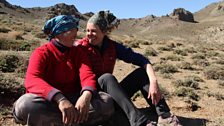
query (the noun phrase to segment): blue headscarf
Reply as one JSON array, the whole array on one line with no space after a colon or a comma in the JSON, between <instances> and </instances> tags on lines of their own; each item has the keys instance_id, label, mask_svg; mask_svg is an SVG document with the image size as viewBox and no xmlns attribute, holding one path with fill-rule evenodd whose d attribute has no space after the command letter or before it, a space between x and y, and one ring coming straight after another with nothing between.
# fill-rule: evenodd
<instances>
[{"instance_id":1,"label":"blue headscarf","mask_svg":"<svg viewBox=\"0 0 224 126\"><path fill-rule=\"evenodd\" d=\"M79 24L79 19L76 18L70 15L61 15L57 16L47 21L42 29L43 32L48 35L48 36L50 40L57 35L61 34L61 33L65 32L74 28L78 28Z\"/></svg>"}]
</instances>

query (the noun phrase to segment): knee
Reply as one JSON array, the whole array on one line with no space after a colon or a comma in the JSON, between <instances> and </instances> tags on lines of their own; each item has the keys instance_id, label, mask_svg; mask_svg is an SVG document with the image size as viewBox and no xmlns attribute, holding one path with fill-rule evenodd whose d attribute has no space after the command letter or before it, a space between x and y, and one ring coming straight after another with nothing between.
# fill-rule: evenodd
<instances>
[{"instance_id":1,"label":"knee","mask_svg":"<svg viewBox=\"0 0 224 126\"><path fill-rule=\"evenodd\" d=\"M101 110L103 116L107 118L109 118L113 115L115 111L114 102L113 98L108 94L104 92L99 92L99 94L103 102L103 105L101 106L103 106Z\"/></svg>"},{"instance_id":2,"label":"knee","mask_svg":"<svg viewBox=\"0 0 224 126\"><path fill-rule=\"evenodd\" d=\"M110 85L114 83L110 83L113 82L117 82L117 80L113 75L109 73L106 73L102 75L98 78L98 83L101 87L102 88L110 84Z\"/></svg>"},{"instance_id":3,"label":"knee","mask_svg":"<svg viewBox=\"0 0 224 126\"><path fill-rule=\"evenodd\" d=\"M149 79L146 71L144 68L138 68L134 70L133 73L136 77L137 78L141 79L139 80L142 81L144 83L149 83Z\"/></svg>"},{"instance_id":4,"label":"knee","mask_svg":"<svg viewBox=\"0 0 224 126\"><path fill-rule=\"evenodd\" d=\"M102 75L98 78L99 83L100 82L110 80L115 78L112 74L108 73L106 73Z\"/></svg>"},{"instance_id":5,"label":"knee","mask_svg":"<svg viewBox=\"0 0 224 126\"><path fill-rule=\"evenodd\" d=\"M40 105L36 105L33 101L36 101L34 100L36 96L37 95L31 94L25 94L22 96L15 102L14 107L14 115L18 118L24 120L26 120L29 114L35 115L33 114L38 114L38 112L42 111L42 107Z\"/></svg>"},{"instance_id":6,"label":"knee","mask_svg":"<svg viewBox=\"0 0 224 126\"><path fill-rule=\"evenodd\" d=\"M138 68L134 70L134 74L135 73L138 75L147 75L146 70L143 68Z\"/></svg>"},{"instance_id":7,"label":"knee","mask_svg":"<svg viewBox=\"0 0 224 126\"><path fill-rule=\"evenodd\" d=\"M32 102L31 103L32 99L32 94L25 94L23 95L16 101L14 105L15 105L15 111L16 115L19 115L25 112L23 111L27 111L27 107L28 108L31 106Z\"/></svg>"}]
</instances>

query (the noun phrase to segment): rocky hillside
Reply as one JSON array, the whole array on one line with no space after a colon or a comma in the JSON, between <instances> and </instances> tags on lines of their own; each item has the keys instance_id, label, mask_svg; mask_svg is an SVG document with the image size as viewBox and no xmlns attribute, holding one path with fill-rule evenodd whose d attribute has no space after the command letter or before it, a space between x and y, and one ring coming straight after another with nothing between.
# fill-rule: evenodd
<instances>
[{"instance_id":1,"label":"rocky hillside","mask_svg":"<svg viewBox=\"0 0 224 126\"><path fill-rule=\"evenodd\" d=\"M215 21L213 22L218 21L223 21L224 17L224 3L223 1L221 2L214 3L209 5L204 8L203 8L199 11L194 14L195 17L197 21L202 22Z\"/></svg>"},{"instance_id":2,"label":"rocky hillside","mask_svg":"<svg viewBox=\"0 0 224 126\"><path fill-rule=\"evenodd\" d=\"M188 40L193 41L218 42L223 43L223 32L224 11L223 9L224 1L221 2L214 3L212 4L207 6L194 14L185 9L181 8L174 9L174 10L171 14L159 17L157 17L153 15L146 16L142 18L136 19L125 19L121 21L121 25L119 27L118 33L138 37L150 39L149 38L163 39L172 38L180 39L179 38ZM190 38L188 37L191 36Z\"/></svg>"},{"instance_id":3,"label":"rocky hillside","mask_svg":"<svg viewBox=\"0 0 224 126\"><path fill-rule=\"evenodd\" d=\"M191 41L195 41L199 39L203 39L202 41L210 40L214 40L217 42L223 42L222 39L217 38L223 35L218 32L223 30L224 10L224 2L218 2L207 6L194 14L189 11L182 8L175 8L171 14L159 17L153 16L155 15L150 15L140 18L121 19L121 23L119 26L118 30L116 30L115 34L123 35L125 39L125 37L129 36L145 38L149 38L154 37L158 39L176 38L188 39L188 36L191 35ZM85 14L81 14L75 6L76 5L67 5L63 3L56 4L56 5L44 8L37 7L35 8L22 8L16 5L12 5L5 0L0 0L0 14L23 19L30 20L34 19L43 24L45 20L57 15L63 14L67 14L74 15L81 18L81 29L85 29L85 24L89 17L93 14L92 12ZM208 37L201 35L205 33L208 34L215 34Z\"/></svg>"}]
</instances>

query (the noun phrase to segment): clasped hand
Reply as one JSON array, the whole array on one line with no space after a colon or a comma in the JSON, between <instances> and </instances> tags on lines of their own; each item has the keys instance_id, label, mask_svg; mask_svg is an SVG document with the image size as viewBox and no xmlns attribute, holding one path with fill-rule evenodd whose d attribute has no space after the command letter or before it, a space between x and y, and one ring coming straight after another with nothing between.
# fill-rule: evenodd
<instances>
[{"instance_id":1,"label":"clasped hand","mask_svg":"<svg viewBox=\"0 0 224 126\"><path fill-rule=\"evenodd\" d=\"M62 113L62 122L67 125L68 124L77 124L82 123L86 121L87 121L88 117L89 108L90 104L91 96L88 94L84 92L77 101L75 105L75 106L68 100L67 99L63 100L60 102L59 103L59 108Z\"/></svg>"}]
</instances>

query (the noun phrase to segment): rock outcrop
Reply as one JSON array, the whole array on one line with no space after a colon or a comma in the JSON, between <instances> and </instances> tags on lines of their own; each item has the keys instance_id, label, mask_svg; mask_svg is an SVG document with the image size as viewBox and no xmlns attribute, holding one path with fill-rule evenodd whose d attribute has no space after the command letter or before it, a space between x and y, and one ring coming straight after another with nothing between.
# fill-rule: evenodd
<instances>
[{"instance_id":1,"label":"rock outcrop","mask_svg":"<svg viewBox=\"0 0 224 126\"><path fill-rule=\"evenodd\" d=\"M68 5L64 3L61 3L57 4L53 6L49 7L48 12L46 18L47 19L49 19L58 15L73 15L81 19L86 20L86 16L85 18L77 9L74 5Z\"/></svg>"},{"instance_id":2,"label":"rock outcrop","mask_svg":"<svg viewBox=\"0 0 224 126\"><path fill-rule=\"evenodd\" d=\"M194 19L194 17L192 13L188 11L183 8L176 8L178 9L174 9L173 13L170 14L170 17L176 19L183 21L191 22L195 22Z\"/></svg>"}]
</instances>

